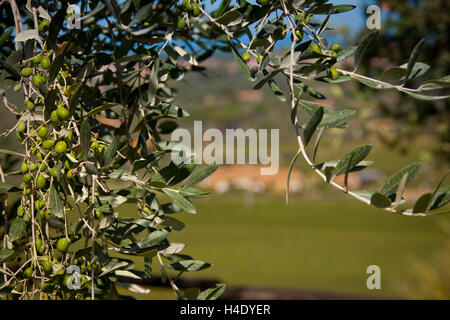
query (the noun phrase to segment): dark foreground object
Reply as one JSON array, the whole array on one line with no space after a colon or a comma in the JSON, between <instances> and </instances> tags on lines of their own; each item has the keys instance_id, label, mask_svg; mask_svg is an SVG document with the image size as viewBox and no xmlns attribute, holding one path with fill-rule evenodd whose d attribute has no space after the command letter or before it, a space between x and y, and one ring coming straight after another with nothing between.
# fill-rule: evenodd
<instances>
[{"instance_id":1,"label":"dark foreground object","mask_svg":"<svg viewBox=\"0 0 450 320\"><path fill-rule=\"evenodd\" d=\"M228 286L220 300L367 300L380 299L374 296L366 295L352 294L300 289L284 288L270 288L243 286ZM217 280L200 279L180 279L176 281L178 287L183 289L190 288L198 288L202 290L212 287L221 281ZM132 283L149 286L164 287L170 287L169 283L163 283L161 277L153 277L150 279L137 279L119 276L117 281L128 283Z\"/></svg>"}]
</instances>

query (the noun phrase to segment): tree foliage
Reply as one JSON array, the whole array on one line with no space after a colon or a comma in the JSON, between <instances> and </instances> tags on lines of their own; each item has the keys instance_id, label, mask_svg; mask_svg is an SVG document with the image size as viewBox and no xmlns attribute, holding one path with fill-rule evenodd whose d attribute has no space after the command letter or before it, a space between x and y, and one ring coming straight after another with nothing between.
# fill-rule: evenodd
<instances>
[{"instance_id":1,"label":"tree foliage","mask_svg":"<svg viewBox=\"0 0 450 320\"><path fill-rule=\"evenodd\" d=\"M371 165L366 159L372 147L368 145L356 147L338 160L316 163L315 158L322 135L330 128L346 128L356 113L353 109L332 109L309 99L324 99L325 95L315 90L313 80L331 83L342 83L353 79L376 90L395 90L422 100L446 99L448 94L433 94L449 84L449 77L433 80L411 88L406 80L419 76L421 64L417 61L419 46L412 53L407 65L398 67L396 82L388 82L359 74L358 69L376 35L371 33L357 46L346 48L328 42L325 36L330 16L351 10L353 5L335 5L323 0L264 1L252 2L223 0L217 10L206 10L204 1L109 1L71 1L80 6L80 19L67 15L69 2L11 1L1 3L2 20L0 89L6 108L17 116L17 123L3 135L15 132L23 147L23 152L0 150L23 160L21 170L6 175L21 175L24 181L19 187L8 184L2 171L1 193L19 194L20 200L15 208L7 210L7 196L3 197L3 234L0 288L2 295L17 298L84 299L106 299L121 298L115 287L118 276L151 277L154 265L158 266L179 299L216 299L224 290L223 284L204 291L178 289L175 281L181 274L206 269L210 264L181 253L185 245L168 241L170 234L183 228L184 224L174 216L178 212L197 213L191 199L206 195L194 186L215 171L216 165L197 169L187 157L178 165L170 160L170 153L178 150L176 142L166 141L165 135L176 129L176 121L189 114L174 102L176 94L174 83L183 79L184 73L204 70L200 63L217 51L231 52L245 77L254 84L255 90L268 85L281 101L289 100L299 148L291 168L300 153L315 172L328 183L361 201L398 214L423 216L430 215L449 201L450 193L441 180L433 193L420 197L413 208L402 208L402 190L416 175L420 165L414 164L403 169L389 178L379 190L352 190L333 181L337 175L346 175ZM119 215L117 208L126 202L135 204L139 219ZM353 70L338 69L335 64L353 55L356 59ZM14 104L7 100L10 88L23 93L24 103ZM80 285L74 288L70 266L80 266ZM276 44L283 39L291 40L289 49L281 54L275 51ZM133 259L143 259L145 270L136 272ZM281 75L290 91L286 94L278 84ZM309 118L299 119L298 108L305 111ZM312 160L306 146L308 142L313 151ZM258 63L250 67L251 57Z\"/></svg>"}]
</instances>

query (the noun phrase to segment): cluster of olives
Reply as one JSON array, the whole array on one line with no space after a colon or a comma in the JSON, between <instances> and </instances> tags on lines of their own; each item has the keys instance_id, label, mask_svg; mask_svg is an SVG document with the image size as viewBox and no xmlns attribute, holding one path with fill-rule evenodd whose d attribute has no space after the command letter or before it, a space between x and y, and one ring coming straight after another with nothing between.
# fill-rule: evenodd
<instances>
[{"instance_id":1,"label":"cluster of olives","mask_svg":"<svg viewBox=\"0 0 450 320\"><path fill-rule=\"evenodd\" d=\"M47 82L46 72L45 71L50 68L51 64L51 60L50 59L53 53L52 50L48 52L44 53L34 56L31 60L32 65L27 65L21 69L21 75L26 78L31 76L31 79L35 87L37 88L41 85ZM27 102L27 107L33 111L34 105L31 101ZM20 90L20 85L15 86L15 91Z\"/></svg>"},{"instance_id":2,"label":"cluster of olives","mask_svg":"<svg viewBox=\"0 0 450 320\"><path fill-rule=\"evenodd\" d=\"M190 0L183 0L182 5L189 13L195 17L199 16L200 14L200 8L198 4L196 3L194 3Z\"/></svg>"}]
</instances>

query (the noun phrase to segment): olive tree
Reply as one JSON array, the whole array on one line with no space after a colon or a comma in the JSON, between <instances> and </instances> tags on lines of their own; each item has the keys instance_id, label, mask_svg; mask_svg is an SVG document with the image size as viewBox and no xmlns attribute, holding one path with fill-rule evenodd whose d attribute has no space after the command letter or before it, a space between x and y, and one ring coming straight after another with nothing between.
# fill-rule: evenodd
<instances>
[{"instance_id":1,"label":"olive tree","mask_svg":"<svg viewBox=\"0 0 450 320\"><path fill-rule=\"evenodd\" d=\"M350 109L335 109L313 102L308 98L325 99L325 95L314 88L316 81L338 84L355 80L376 90L395 90L418 99L429 100L449 98L441 91L448 87L449 77L426 82L417 87L409 87L410 80L423 74L418 59L422 42L413 49L407 64L387 71L393 81L378 80L358 73L358 68L377 33L370 33L356 46L342 49L338 43L327 43L326 33L331 16L354 9L353 5L334 5L325 0L295 0L221 1L213 11L209 1L186 0L182 1L99 0L85 1L27 1L10 0L0 2L2 34L0 38L0 91L5 111L14 114L18 120L3 135L16 134L22 151L0 150L20 160L21 170L0 170L2 199L0 289L2 297L17 299L106 299L127 298L118 293L116 286L119 276L150 278L156 265L179 299L217 299L226 287L222 283L203 291L197 289L179 290L175 280L184 273L202 270L211 265L182 253L185 244L169 242L169 234L184 227L176 212L197 213L191 199L207 195L194 186L215 171L216 164L197 168L185 152L179 152L179 160L176 164L172 156L179 151L177 142L165 138L177 127L176 120L189 116L183 108L175 104L176 82L182 80L186 72L203 71L201 62L218 51L231 52L245 77L258 89L268 85L281 102L288 101L299 147L290 168L301 155L314 172L328 184L369 205L373 205L392 213L410 216L427 216L445 212L439 209L450 200L450 188L440 181L433 192L422 195L412 208L405 207L402 198L404 188L418 172L421 164L415 163L402 169L388 179L379 190L350 190L346 184L348 173L368 167L372 163L364 160L371 150L371 145L358 146L339 159L317 164L316 156L321 138L330 128L345 128L357 111ZM334 65L354 55L354 68L348 71ZM125 203L136 204L134 213L118 212L118 207ZM12 90L22 94L24 100L16 104L9 98ZM283 39L289 42L289 49L279 53L277 43ZM135 270L135 262L142 258L144 270ZM15 176L22 176L23 183L16 186L12 182ZM337 184L334 178L345 174L344 185ZM286 81L288 93L282 91L279 81ZM133 291L146 292L138 286L132 286ZM18 197L17 205L7 203Z\"/></svg>"}]
</instances>

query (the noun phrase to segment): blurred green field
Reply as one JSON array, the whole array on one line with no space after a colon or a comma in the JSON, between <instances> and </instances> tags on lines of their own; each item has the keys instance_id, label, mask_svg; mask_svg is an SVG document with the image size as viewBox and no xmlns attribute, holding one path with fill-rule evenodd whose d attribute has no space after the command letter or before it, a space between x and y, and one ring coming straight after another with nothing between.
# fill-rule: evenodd
<instances>
[{"instance_id":1,"label":"blurred green field","mask_svg":"<svg viewBox=\"0 0 450 320\"><path fill-rule=\"evenodd\" d=\"M374 294L385 297L401 297L398 287L399 283L414 283L415 279L411 272L412 259L417 258L432 262L435 255L448 239L439 226L440 221L450 221L446 216L425 218L396 216L349 200L325 202L321 201L298 201L285 206L283 199L263 196L255 201L254 206L248 206L238 199L228 199L222 196L213 196L206 200L196 201L198 215L176 214L186 225L185 229L172 235L171 242L183 242L189 246L183 251L197 259L213 263L211 269L183 275L183 277L208 278L216 279L231 285L245 285L271 287L285 287L365 294ZM366 268L373 264L381 266L381 290L369 291L366 287ZM142 261L138 261L138 266L142 269ZM150 294L149 298L157 298Z\"/></svg>"}]
</instances>

